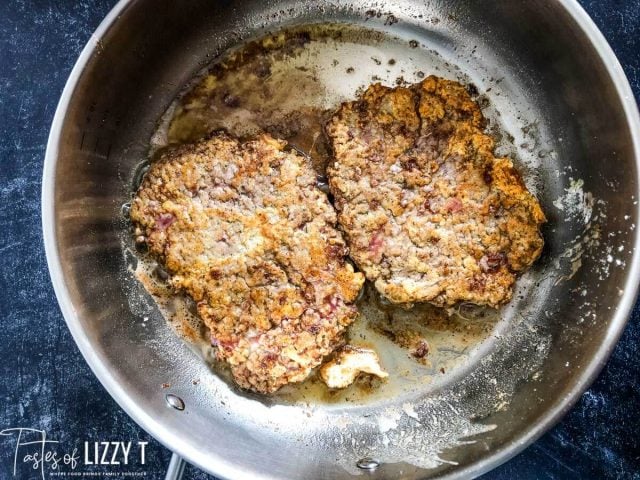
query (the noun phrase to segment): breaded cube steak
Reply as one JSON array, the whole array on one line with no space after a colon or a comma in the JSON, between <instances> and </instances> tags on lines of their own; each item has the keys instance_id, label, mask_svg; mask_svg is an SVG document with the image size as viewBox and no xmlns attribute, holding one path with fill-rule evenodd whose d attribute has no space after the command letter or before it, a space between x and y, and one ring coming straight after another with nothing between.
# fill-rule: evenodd
<instances>
[{"instance_id":1,"label":"breaded cube steak","mask_svg":"<svg viewBox=\"0 0 640 480\"><path fill-rule=\"evenodd\" d=\"M432 76L408 88L388 88L378 84L371 85L356 101L344 103L325 126L336 158L327 171L338 214L338 220L346 235L352 259L385 297L395 303L428 302L440 306L448 306L461 302L495 306L510 300L517 272L523 271L537 259L544 244L539 228L546 220L538 202L528 191L508 158L495 158L493 139L484 132L484 119L479 107L460 83Z\"/></svg>"},{"instance_id":2,"label":"breaded cube steak","mask_svg":"<svg viewBox=\"0 0 640 480\"><path fill-rule=\"evenodd\" d=\"M224 134L216 134L201 143L181 146L166 153L152 165L134 199L131 214L139 241L146 241L151 253L167 267L173 287L185 292L195 300L199 314L208 327L219 358L229 364L234 378L241 387L263 393L273 392L286 383L303 381L315 367L342 342L342 334L357 315L354 303L365 277L344 260L348 252L341 234L336 228L336 215L325 194L316 187L316 175L305 157L284 149L285 143L265 135L253 141L242 143Z\"/></svg>"}]
</instances>

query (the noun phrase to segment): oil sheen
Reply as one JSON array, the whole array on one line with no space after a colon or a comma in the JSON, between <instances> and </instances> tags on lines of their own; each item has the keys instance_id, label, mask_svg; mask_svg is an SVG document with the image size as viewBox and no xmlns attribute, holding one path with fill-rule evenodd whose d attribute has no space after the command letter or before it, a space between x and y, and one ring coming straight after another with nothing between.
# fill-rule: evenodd
<instances>
[{"instance_id":1,"label":"oil sheen","mask_svg":"<svg viewBox=\"0 0 640 480\"><path fill-rule=\"evenodd\" d=\"M395 85L417 82L430 73L464 81L460 72L433 51L402 39L394 39L373 30L344 26L314 25L270 34L226 53L185 87L161 120L151 142L151 159L164 148L198 140L212 131L223 129L240 138L247 138L262 132L287 140L292 147L307 156L316 170L320 188L326 188L324 176L330 155L323 130L324 123L341 102L351 99L373 82ZM283 387L272 399L280 403L341 403L362 404L437 387L461 374L486 351L499 330L500 316L497 310L466 305L450 309L437 308L430 305L393 305L381 298L368 282L358 302L360 316L349 329L348 342L354 345L372 348L379 354L382 366L391 376L385 380L363 376L344 390L329 390L314 374L304 383ZM151 259L142 255L135 274L172 327L211 367L215 373L230 381L230 377L224 366L217 363L205 327L196 314L193 301L169 288L166 273Z\"/></svg>"}]
</instances>

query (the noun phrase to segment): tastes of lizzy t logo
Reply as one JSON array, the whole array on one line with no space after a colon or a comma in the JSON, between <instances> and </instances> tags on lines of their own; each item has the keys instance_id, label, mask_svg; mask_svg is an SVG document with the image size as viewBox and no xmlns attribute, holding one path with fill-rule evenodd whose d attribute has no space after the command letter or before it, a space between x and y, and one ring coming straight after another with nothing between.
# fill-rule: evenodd
<instances>
[{"instance_id":1,"label":"tastes of lizzy t logo","mask_svg":"<svg viewBox=\"0 0 640 480\"><path fill-rule=\"evenodd\" d=\"M0 436L13 441L13 476L16 477L25 464L32 471L36 469L44 480L48 472L50 476L82 476L81 472L74 473L79 466L126 466L135 463L145 465L146 459L146 447L148 442L99 442L91 442L85 441L82 449L75 448L68 450L64 450L57 441L48 438L46 431L28 428L10 428L0 431ZM119 471L117 475L128 476L134 476L132 473ZM144 476L144 472L135 472L135 476Z\"/></svg>"}]
</instances>

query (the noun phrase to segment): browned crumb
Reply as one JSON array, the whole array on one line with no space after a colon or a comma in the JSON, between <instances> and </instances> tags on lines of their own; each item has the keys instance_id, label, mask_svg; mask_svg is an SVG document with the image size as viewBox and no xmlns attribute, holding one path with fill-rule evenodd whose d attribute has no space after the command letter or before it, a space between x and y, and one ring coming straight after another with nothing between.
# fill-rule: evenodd
<instances>
[{"instance_id":1,"label":"browned crumb","mask_svg":"<svg viewBox=\"0 0 640 480\"><path fill-rule=\"evenodd\" d=\"M428 364L429 344L422 334L417 330L407 327L406 325L396 326L392 323L375 323L371 325L374 330L388 338L397 345L407 350L413 359L423 364Z\"/></svg>"},{"instance_id":2,"label":"browned crumb","mask_svg":"<svg viewBox=\"0 0 640 480\"><path fill-rule=\"evenodd\" d=\"M319 373L322 380L329 388L336 389L340 389L345 388L355 382L356 378L362 373L370 375L374 375L380 378L388 378L388 373L384 371L380 365L379 357L375 351L367 348L357 347L350 345L346 345L337 351L332 359L321 366Z\"/></svg>"}]
</instances>

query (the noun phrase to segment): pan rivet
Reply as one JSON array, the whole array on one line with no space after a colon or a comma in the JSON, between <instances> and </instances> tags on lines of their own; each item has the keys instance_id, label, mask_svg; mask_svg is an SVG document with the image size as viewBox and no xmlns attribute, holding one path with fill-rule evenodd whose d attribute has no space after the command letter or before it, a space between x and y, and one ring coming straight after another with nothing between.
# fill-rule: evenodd
<instances>
[{"instance_id":1,"label":"pan rivet","mask_svg":"<svg viewBox=\"0 0 640 480\"><path fill-rule=\"evenodd\" d=\"M125 219L129 219L130 217L131 204L127 202L128 203L124 203L121 208L121 212L123 216Z\"/></svg>"},{"instance_id":2,"label":"pan rivet","mask_svg":"<svg viewBox=\"0 0 640 480\"><path fill-rule=\"evenodd\" d=\"M375 470L380 466L379 462L371 458L367 457L365 457L357 462L356 464L358 468L371 471Z\"/></svg>"},{"instance_id":3,"label":"pan rivet","mask_svg":"<svg viewBox=\"0 0 640 480\"><path fill-rule=\"evenodd\" d=\"M166 394L165 399L168 405L173 408L177 410L182 411L185 409L185 404L183 400L179 397L173 394L169 393L170 394Z\"/></svg>"}]
</instances>

